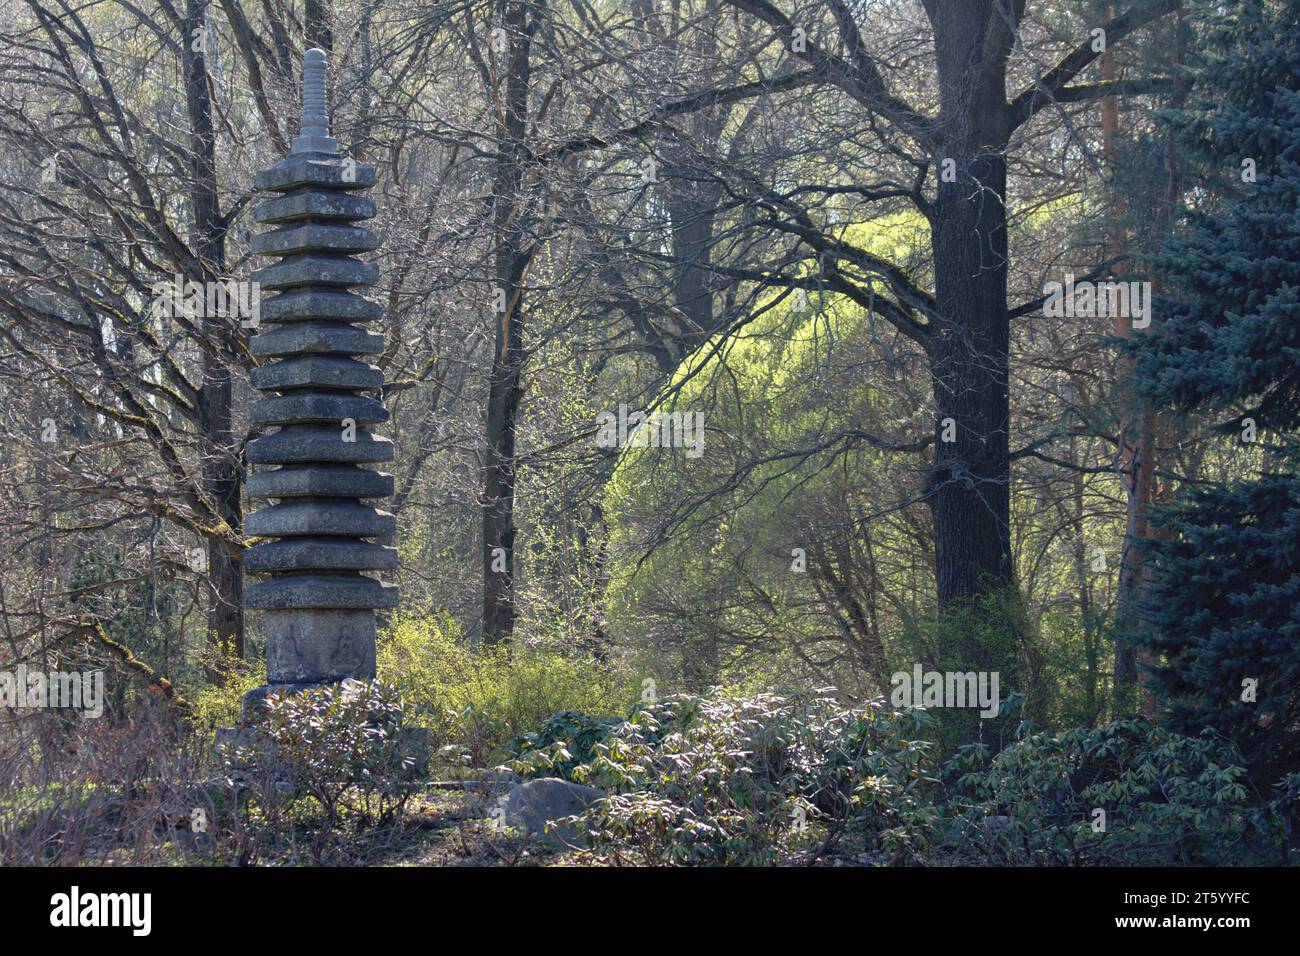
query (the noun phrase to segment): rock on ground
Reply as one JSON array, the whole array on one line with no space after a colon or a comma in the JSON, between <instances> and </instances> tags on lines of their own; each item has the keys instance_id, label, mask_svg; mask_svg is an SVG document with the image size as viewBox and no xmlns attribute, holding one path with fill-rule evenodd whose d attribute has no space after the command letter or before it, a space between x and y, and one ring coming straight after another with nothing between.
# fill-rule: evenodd
<instances>
[{"instance_id":1,"label":"rock on ground","mask_svg":"<svg viewBox=\"0 0 1300 956\"><path fill-rule=\"evenodd\" d=\"M559 778L539 778L515 786L497 801L490 815L501 824L516 827L536 836L550 845L560 847L580 847L586 844L586 834L572 824L553 826L548 830L547 824L560 819L581 813L606 794L600 789L573 783Z\"/></svg>"}]
</instances>

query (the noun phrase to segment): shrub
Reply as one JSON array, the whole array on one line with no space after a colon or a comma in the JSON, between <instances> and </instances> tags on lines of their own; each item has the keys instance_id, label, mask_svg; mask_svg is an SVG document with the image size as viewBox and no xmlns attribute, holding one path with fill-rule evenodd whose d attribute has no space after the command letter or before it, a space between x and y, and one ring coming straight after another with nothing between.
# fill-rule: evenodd
<instances>
[{"instance_id":1,"label":"shrub","mask_svg":"<svg viewBox=\"0 0 1300 956\"><path fill-rule=\"evenodd\" d=\"M1207 734L1197 737L1179 736L1141 720L1126 720L1093 729L1075 729L1056 735L1036 733L1017 741L990 759L986 747L966 747L944 770L952 784L948 810L954 825L949 829L960 856L1000 864L1218 864L1259 860L1260 842L1267 853L1284 851L1286 838L1278 815L1252 798L1240 753L1223 738Z\"/></svg>"},{"instance_id":2,"label":"shrub","mask_svg":"<svg viewBox=\"0 0 1300 956\"><path fill-rule=\"evenodd\" d=\"M189 717L195 730L211 740L217 729L238 726L242 719L242 702L247 693L265 682L263 661L257 660L246 661L209 650L203 657L204 668L210 672L222 674L222 680L209 682L185 694L192 705Z\"/></svg>"},{"instance_id":3,"label":"shrub","mask_svg":"<svg viewBox=\"0 0 1300 956\"><path fill-rule=\"evenodd\" d=\"M578 818L596 852L649 865L763 865L849 855L859 862L1021 865L1149 865L1284 862L1300 811L1300 774L1283 781L1270 801L1252 790L1239 750L1220 736L1185 737L1136 719L1055 734L1033 732L1026 721L1016 739L999 752L986 745L967 745L935 773L931 768L933 722L925 712L890 713L881 701L851 709L812 693L770 693L747 696L677 697L634 709L625 721L612 721L569 712L554 715L536 732L522 737L511 769L528 775L557 774L606 789L607 796Z\"/></svg>"},{"instance_id":4,"label":"shrub","mask_svg":"<svg viewBox=\"0 0 1300 956\"><path fill-rule=\"evenodd\" d=\"M145 700L129 718L67 721L58 713L42 712L0 721L0 866L152 865L197 862L189 828L193 807L209 807L202 783L210 766L206 744L188 733L186 723L167 705Z\"/></svg>"},{"instance_id":5,"label":"shrub","mask_svg":"<svg viewBox=\"0 0 1300 956\"><path fill-rule=\"evenodd\" d=\"M520 735L511 744L514 770L526 776L534 776L545 773L571 779L576 768L593 760L596 745L607 739L609 735L622 721L616 717L599 717L573 710L563 710L551 715L538 730Z\"/></svg>"},{"instance_id":6,"label":"shrub","mask_svg":"<svg viewBox=\"0 0 1300 956\"><path fill-rule=\"evenodd\" d=\"M225 760L232 777L253 775L289 795L290 802L306 797L314 799L324 812L327 830L338 824L342 812L352 812L366 825L384 824L402 812L420 781L421 771L406 739L403 707L395 690L377 683L349 680L338 684L267 699L267 712L255 728L250 746L231 748Z\"/></svg>"},{"instance_id":7,"label":"shrub","mask_svg":"<svg viewBox=\"0 0 1300 956\"><path fill-rule=\"evenodd\" d=\"M554 651L515 644L512 648L467 646L451 618L409 618L397 618L379 643L379 675L393 683L410 705L412 723L430 730L431 746L474 766L489 766L509 756L513 740L541 726L550 714L564 710L602 714L621 713L630 699L616 670L589 657L567 656Z\"/></svg>"},{"instance_id":8,"label":"shrub","mask_svg":"<svg viewBox=\"0 0 1300 956\"><path fill-rule=\"evenodd\" d=\"M914 718L887 712L879 703L849 711L826 697L797 693L712 698L676 697L637 710L591 746L592 758L572 768L571 778L611 791L581 817L596 851L634 855L647 864L765 865L797 852L821 856L850 835L862 840L862 848L894 860L913 859L928 845L935 815L920 797L931 780L925 773L927 745L907 738L919 725ZM531 751L517 768L535 772L548 756L552 766L561 766L573 756L560 738L549 751Z\"/></svg>"},{"instance_id":9,"label":"shrub","mask_svg":"<svg viewBox=\"0 0 1300 956\"><path fill-rule=\"evenodd\" d=\"M971 602L957 605L925 623L923 632L912 637L907 657L897 658L899 671L910 671L915 663L922 663L923 669L944 672L978 671L998 674L1000 695L1004 703L1014 698L1023 705L1028 703L1031 714L1040 711L1039 694L1028 678L1034 668L1026 666L1022 651L1034 642L1024 642L1029 626L1024 609L1024 597L1014 589L991 592ZM997 717L985 718L975 708L941 708L932 712L929 732L943 754L951 754L960 744L985 743L997 749L1013 737L1018 718L1013 707L1004 706Z\"/></svg>"}]
</instances>

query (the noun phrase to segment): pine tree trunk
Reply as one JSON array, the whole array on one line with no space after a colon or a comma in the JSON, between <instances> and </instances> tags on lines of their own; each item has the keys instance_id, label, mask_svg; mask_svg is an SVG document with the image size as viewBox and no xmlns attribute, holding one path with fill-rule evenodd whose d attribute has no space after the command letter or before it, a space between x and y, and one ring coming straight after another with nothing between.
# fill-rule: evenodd
<instances>
[{"instance_id":1,"label":"pine tree trunk","mask_svg":"<svg viewBox=\"0 0 1300 956\"><path fill-rule=\"evenodd\" d=\"M1150 663L1149 655L1139 650L1142 613L1147 586L1141 542L1150 535L1150 512L1155 484L1155 417L1149 402L1135 397L1130 383L1134 374L1134 362L1125 356L1120 361L1117 370L1121 419L1119 431L1119 469L1126 499L1126 517L1117 591L1115 661L1113 675L1113 705L1116 716L1139 710L1152 717L1156 709L1152 692L1139 690L1139 662ZM1122 195L1112 187L1107 217L1107 256L1112 259L1128 252L1129 237L1125 222L1128 213ZM1118 98L1112 95L1101 99L1103 154L1110 176L1116 176L1119 133ZM1113 53L1108 51L1099 59L1100 79L1105 82L1117 79ZM1122 339L1133 336L1132 318L1116 314L1113 332ZM1171 168L1166 198L1172 201L1177 191ZM1114 16L1115 4L1107 4L1107 17ZM1175 63L1181 62L1181 49L1175 49ZM1157 225L1156 235L1167 226L1166 222Z\"/></svg>"}]
</instances>

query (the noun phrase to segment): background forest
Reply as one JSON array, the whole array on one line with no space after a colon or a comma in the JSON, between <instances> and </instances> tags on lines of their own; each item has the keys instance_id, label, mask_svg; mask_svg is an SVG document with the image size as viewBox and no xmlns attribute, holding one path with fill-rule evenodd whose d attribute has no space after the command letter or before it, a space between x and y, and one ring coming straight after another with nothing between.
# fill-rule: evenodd
<instances>
[{"instance_id":1,"label":"background forest","mask_svg":"<svg viewBox=\"0 0 1300 956\"><path fill-rule=\"evenodd\" d=\"M487 771L598 787L580 859L625 862L1286 862L1300 820L1300 487L1295 468L1300 398L1300 10L1273 0L0 0L0 667L107 672L102 719L6 707L0 726L0 861L372 861L420 843L413 817L467 812L438 802ZM211 743L266 672L260 620L241 609L250 421L250 330L227 315L158 314L157 283L251 277L255 171L278 161L297 132L303 50L329 51L331 127L345 154L375 166L383 389L393 441L400 608L382 619L375 705L429 734L428 772L335 794L332 748L366 711L332 696L285 706L275 719L282 757L299 748L302 801L233 777ZM892 675L914 669L999 674L1000 711L898 708ZM1061 286L1110 282L1148 291L1146 312L1061 303ZM518 861L489 816L461 855L482 862ZM628 437L640 417L678 424L673 447Z\"/></svg>"}]
</instances>

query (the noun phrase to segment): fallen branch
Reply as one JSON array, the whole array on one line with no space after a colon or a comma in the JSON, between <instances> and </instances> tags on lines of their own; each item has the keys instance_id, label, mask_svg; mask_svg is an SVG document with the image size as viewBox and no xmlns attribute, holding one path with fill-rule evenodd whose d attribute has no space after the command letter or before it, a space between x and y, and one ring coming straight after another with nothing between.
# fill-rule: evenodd
<instances>
[{"instance_id":1,"label":"fallen branch","mask_svg":"<svg viewBox=\"0 0 1300 956\"><path fill-rule=\"evenodd\" d=\"M152 667L135 656L131 649L110 637L100 622L83 620L78 627L93 634L99 642L118 655L126 666L144 678L150 690L155 690L161 694L167 702L182 710L191 710L193 705L178 693L168 679L162 676Z\"/></svg>"}]
</instances>

